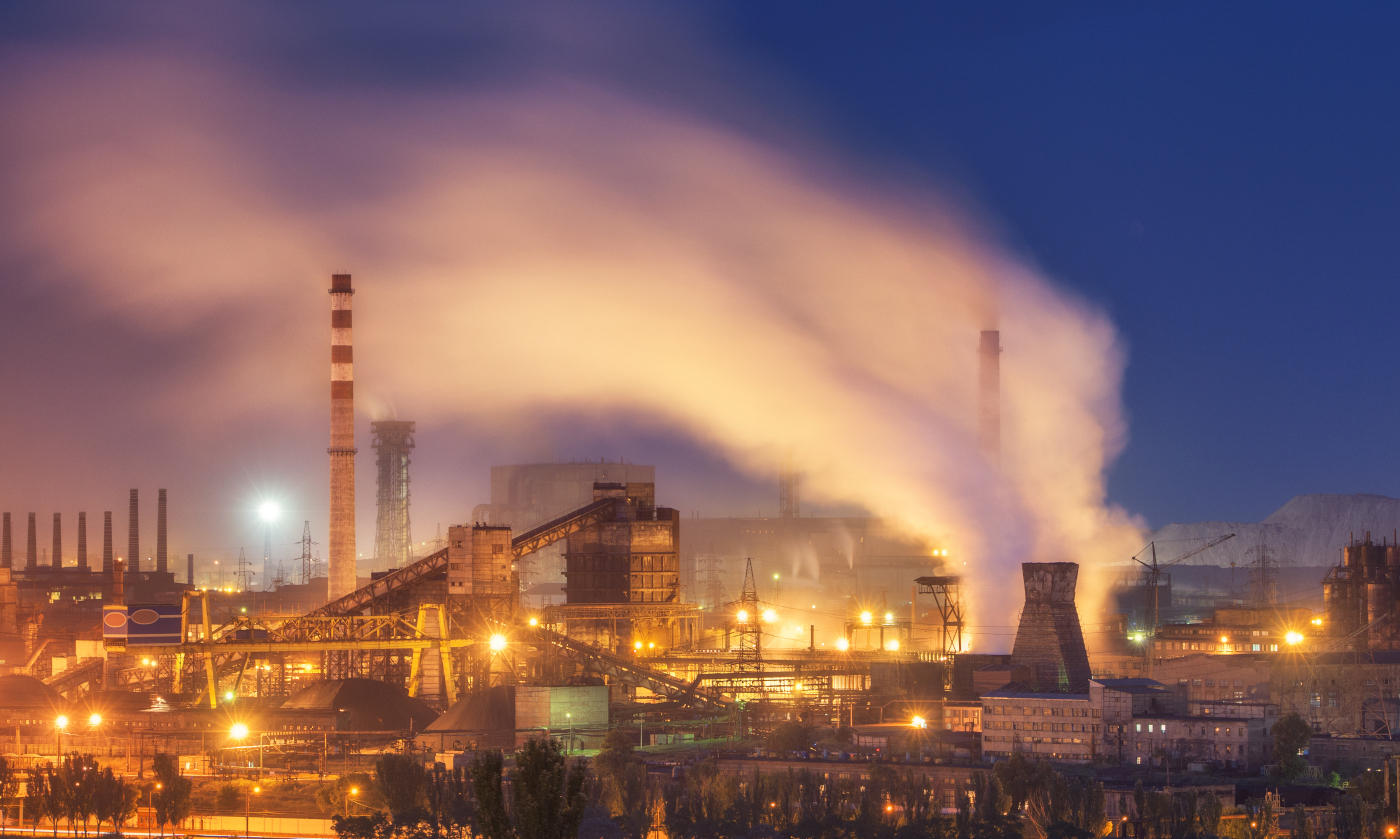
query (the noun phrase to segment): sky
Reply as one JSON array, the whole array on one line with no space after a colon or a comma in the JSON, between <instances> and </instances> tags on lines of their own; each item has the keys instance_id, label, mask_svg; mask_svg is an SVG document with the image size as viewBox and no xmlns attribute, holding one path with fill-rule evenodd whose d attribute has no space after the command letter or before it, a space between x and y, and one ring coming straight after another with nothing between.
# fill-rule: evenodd
<instances>
[{"instance_id":1,"label":"sky","mask_svg":"<svg viewBox=\"0 0 1400 839\"><path fill-rule=\"evenodd\" d=\"M624 92L634 107L678 115L821 166L807 179L844 194L939 195L987 239L1054 288L1089 331L1111 324L1103 380L1112 391L1121 352L1121 408L1106 411L1105 504L1146 526L1199 519L1257 521L1300 492L1370 492L1399 496L1386 374L1398 353L1384 322L1394 300L1395 97L1400 61L1387 41L1400 13L1380 4L1060 4L888 4L874 9L806 3L699 4L687 11L641 4L527 6L512 15L466 14L452 4L246 4L203 7L12 3L0 10L0 55L6 55L13 143L57 144L45 127L65 125L74 144L109 125L54 117L95 94L113 55L174 55L89 101L110 115L160 113L163 136L180 137L185 123L228 127L266 180L297 188L309 213L390 193L402 169L388 135L401 105L406 133L436 137L431 104L449 97L564 83ZM276 540L289 557L304 518L324 542L324 389L316 383L302 403L271 397L292 387L283 366L304 354L321 362L321 324L296 332L281 298L235 298L230 317L209 306L159 312L130 272L105 285L75 275L101 272L101 258L70 264L30 246L0 248L7 303L0 308L2 509L39 512L41 546L51 511L123 511L128 486L141 487L149 522L157 486L171 489L175 554L226 555L262 542L255 507L273 497L288 509ZM414 537L427 538L486 499L486 465L503 462L607 457L659 464L663 503L709 515L774 513L777 491L759 462L716 444L713 428L561 403L530 417L471 424L446 417L422 424L414 466ZM40 199L86 171L69 165L0 172L0 226L62 230ZM393 387L368 385L363 409L436 417L430 400L395 402ZM361 551L371 537L373 472L362 440L359 477ZM247 256L232 246L202 250L215 288L240 282L222 269ZM151 168L201 153L197 141L141 150ZM232 376L215 362L232 347L264 366ZM283 214L267 258L287 253L298 216ZM166 83L182 98L171 111L150 111ZM224 217L194 217L215 240ZM194 70L186 87L168 77L178 63ZM412 318L394 321L405 344L415 340ZM233 177L218 184L236 199L246 182ZM597 312L599 333L627 334ZM210 430L194 441L176 431L187 426ZM143 243L158 260L164 241Z\"/></svg>"}]
</instances>

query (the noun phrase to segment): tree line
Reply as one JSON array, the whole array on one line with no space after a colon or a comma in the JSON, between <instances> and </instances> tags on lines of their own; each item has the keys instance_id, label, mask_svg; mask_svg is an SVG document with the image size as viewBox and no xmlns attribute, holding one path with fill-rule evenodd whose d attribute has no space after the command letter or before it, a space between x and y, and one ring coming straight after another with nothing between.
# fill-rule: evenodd
<instances>
[{"instance_id":1,"label":"tree line","mask_svg":"<svg viewBox=\"0 0 1400 839\"><path fill-rule=\"evenodd\" d=\"M93 755L76 753L61 756L57 764L23 770L16 762L0 756L0 802L18 804L21 782L25 783L23 805L34 833L46 819L56 837L60 821L73 831L85 836L92 830L100 834L104 824L111 824L113 832L120 834L121 826L134 815L143 794L149 795L155 821L163 833L166 825L177 824L188 817L192 782L181 775L177 759L170 754L156 753L153 764L154 780L144 789L116 774L110 766L101 767Z\"/></svg>"}]
</instances>

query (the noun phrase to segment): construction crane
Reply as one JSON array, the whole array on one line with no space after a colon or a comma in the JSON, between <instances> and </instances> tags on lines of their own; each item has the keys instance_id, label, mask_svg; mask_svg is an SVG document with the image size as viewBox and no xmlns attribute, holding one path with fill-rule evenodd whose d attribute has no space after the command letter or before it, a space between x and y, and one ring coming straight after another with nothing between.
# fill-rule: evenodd
<instances>
[{"instance_id":1,"label":"construction crane","mask_svg":"<svg viewBox=\"0 0 1400 839\"><path fill-rule=\"evenodd\" d=\"M1213 539L1168 562L1158 564L1155 547L1155 540L1131 558L1146 569L1146 583L1144 619L1143 623L1146 629L1145 646L1150 650L1152 641L1159 623L1159 588L1161 571L1202 553L1234 537L1237 534L1231 533ZM1151 552L1151 565L1137 557L1147 551Z\"/></svg>"}]
</instances>

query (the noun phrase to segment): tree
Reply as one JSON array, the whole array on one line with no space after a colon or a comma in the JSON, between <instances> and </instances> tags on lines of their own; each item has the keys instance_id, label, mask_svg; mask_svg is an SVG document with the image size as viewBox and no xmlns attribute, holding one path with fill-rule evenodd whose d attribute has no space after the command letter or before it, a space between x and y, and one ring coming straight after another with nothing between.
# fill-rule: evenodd
<instances>
[{"instance_id":1,"label":"tree","mask_svg":"<svg viewBox=\"0 0 1400 839\"><path fill-rule=\"evenodd\" d=\"M389 826L387 821L382 813L377 812L367 816L351 816L347 817L336 813L332 818L332 828L340 839L378 839L387 832Z\"/></svg>"},{"instance_id":2,"label":"tree","mask_svg":"<svg viewBox=\"0 0 1400 839\"><path fill-rule=\"evenodd\" d=\"M97 777L94 798L94 812L98 822L99 831L103 821L111 821L115 833L120 834L122 825L134 814L137 804L137 790L126 783L124 779L115 775L110 767L105 767Z\"/></svg>"},{"instance_id":3,"label":"tree","mask_svg":"<svg viewBox=\"0 0 1400 839\"><path fill-rule=\"evenodd\" d=\"M421 818L425 791L426 773L421 763L411 755L386 754L376 761L375 770L377 787L390 813L391 819L396 826L415 823Z\"/></svg>"},{"instance_id":4,"label":"tree","mask_svg":"<svg viewBox=\"0 0 1400 839\"><path fill-rule=\"evenodd\" d=\"M1224 804L1215 791L1212 790L1201 796L1197 809L1200 834L1207 836L1215 836L1219 834L1220 824L1224 811Z\"/></svg>"},{"instance_id":5,"label":"tree","mask_svg":"<svg viewBox=\"0 0 1400 839\"><path fill-rule=\"evenodd\" d=\"M1271 728L1271 733L1274 739L1273 754L1275 761L1275 771L1280 777L1292 779L1301 776L1307 768L1306 760L1299 754L1307 745L1313 733L1312 727L1297 712L1291 712L1280 717Z\"/></svg>"},{"instance_id":6,"label":"tree","mask_svg":"<svg viewBox=\"0 0 1400 839\"><path fill-rule=\"evenodd\" d=\"M7 806L9 801L15 797L18 791L19 781L15 766L6 758L0 755L0 808ZM0 835L4 834L4 822L0 819Z\"/></svg>"},{"instance_id":7,"label":"tree","mask_svg":"<svg viewBox=\"0 0 1400 839\"><path fill-rule=\"evenodd\" d=\"M329 815L367 815L369 810L382 810L387 809L382 796L372 776L366 773L349 773L339 776L333 784L321 784L316 794L316 802L321 811Z\"/></svg>"},{"instance_id":8,"label":"tree","mask_svg":"<svg viewBox=\"0 0 1400 839\"><path fill-rule=\"evenodd\" d=\"M776 727L767 740L767 747L772 750L781 752L802 751L807 751L813 741L813 728L796 720L785 722Z\"/></svg>"},{"instance_id":9,"label":"tree","mask_svg":"<svg viewBox=\"0 0 1400 839\"><path fill-rule=\"evenodd\" d=\"M516 769L513 779L515 832L518 839L572 839L565 828L566 788L566 771L565 760L558 743L549 737L529 739L516 754Z\"/></svg>"},{"instance_id":10,"label":"tree","mask_svg":"<svg viewBox=\"0 0 1400 839\"><path fill-rule=\"evenodd\" d=\"M1292 833L1292 839L1314 839L1314 833L1312 823L1303 804L1300 804L1295 807L1294 814L1294 825Z\"/></svg>"},{"instance_id":11,"label":"tree","mask_svg":"<svg viewBox=\"0 0 1400 839\"><path fill-rule=\"evenodd\" d=\"M485 750L477 753L470 770L473 791L476 799L475 832L485 839L510 839L512 832L506 809L502 785L503 755L499 750Z\"/></svg>"},{"instance_id":12,"label":"tree","mask_svg":"<svg viewBox=\"0 0 1400 839\"><path fill-rule=\"evenodd\" d=\"M635 758L633 742L627 732L621 729L613 729L606 735L598 756L594 762L595 773L599 782L601 800L614 818L625 817L645 818L649 815L641 809L646 790L646 768Z\"/></svg>"},{"instance_id":13,"label":"tree","mask_svg":"<svg viewBox=\"0 0 1400 839\"><path fill-rule=\"evenodd\" d=\"M237 786L230 782L225 782L218 787L216 794L216 809L221 813L232 813L236 811L241 801Z\"/></svg>"},{"instance_id":14,"label":"tree","mask_svg":"<svg viewBox=\"0 0 1400 839\"><path fill-rule=\"evenodd\" d=\"M179 824L189 816L191 801L192 781L182 775L177 756L157 751L153 759L153 773L159 785L153 799L156 820L162 833L166 824Z\"/></svg>"}]
</instances>

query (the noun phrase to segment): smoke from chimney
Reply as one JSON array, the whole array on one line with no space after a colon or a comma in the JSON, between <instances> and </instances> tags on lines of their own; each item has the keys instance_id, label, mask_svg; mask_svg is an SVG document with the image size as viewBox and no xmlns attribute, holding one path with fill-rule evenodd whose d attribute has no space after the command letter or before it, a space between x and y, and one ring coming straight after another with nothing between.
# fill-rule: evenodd
<instances>
[{"instance_id":1,"label":"smoke from chimney","mask_svg":"<svg viewBox=\"0 0 1400 839\"><path fill-rule=\"evenodd\" d=\"M331 339L331 413L330 466L330 519L328 585L328 599L333 600L354 590L356 584L355 549L354 459L355 455L351 299L354 292L349 274L332 275Z\"/></svg>"},{"instance_id":2,"label":"smoke from chimney","mask_svg":"<svg viewBox=\"0 0 1400 839\"><path fill-rule=\"evenodd\" d=\"M980 332L979 361L979 443L984 454L995 466L1000 464L1001 432L1000 387L999 357L1001 350L998 331L988 330Z\"/></svg>"}]
</instances>

